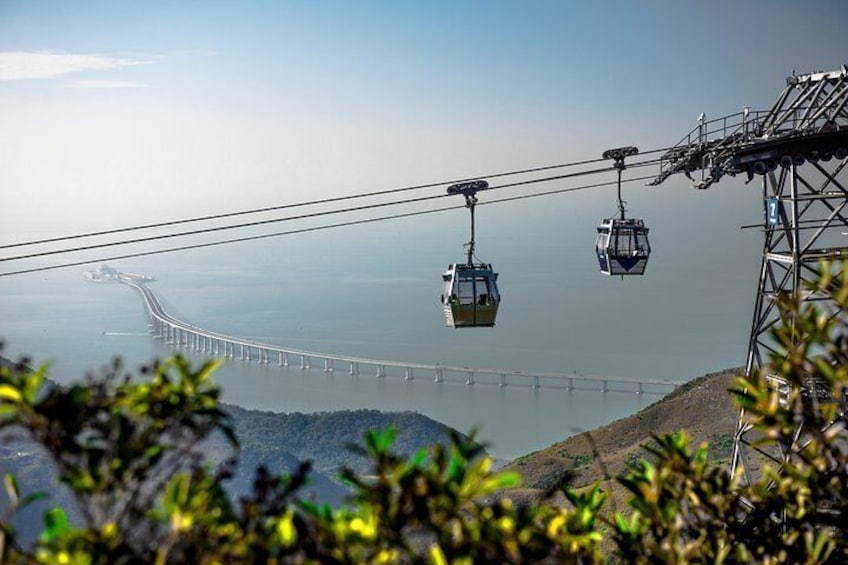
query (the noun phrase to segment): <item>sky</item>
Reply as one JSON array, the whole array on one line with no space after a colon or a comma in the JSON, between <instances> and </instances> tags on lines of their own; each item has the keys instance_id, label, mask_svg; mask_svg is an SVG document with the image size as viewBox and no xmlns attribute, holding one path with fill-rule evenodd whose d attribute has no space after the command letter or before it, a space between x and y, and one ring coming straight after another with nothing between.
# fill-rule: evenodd
<instances>
[{"instance_id":1,"label":"sky","mask_svg":"<svg viewBox=\"0 0 848 565\"><path fill-rule=\"evenodd\" d=\"M598 157L605 148L629 145L651 148L668 147L693 128L701 111L712 117L773 104L788 74L833 69L848 61L848 4L844 0L605 1L246 1L230 2L0 0L0 237L4 242L184 217L265 206Z\"/></svg>"}]
</instances>

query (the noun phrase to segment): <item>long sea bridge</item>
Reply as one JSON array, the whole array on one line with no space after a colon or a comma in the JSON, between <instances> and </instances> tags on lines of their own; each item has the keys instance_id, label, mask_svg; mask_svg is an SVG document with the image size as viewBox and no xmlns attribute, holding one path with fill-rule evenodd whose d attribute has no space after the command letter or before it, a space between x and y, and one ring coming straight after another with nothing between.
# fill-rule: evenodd
<instances>
[{"instance_id":1,"label":"long sea bridge","mask_svg":"<svg viewBox=\"0 0 848 565\"><path fill-rule=\"evenodd\" d=\"M572 373L525 372L500 369L391 361L309 351L258 342L200 328L173 317L165 311L156 295L146 284L149 278L138 275L114 272L109 278L114 281L123 283L137 290L143 299L148 318L148 327L153 336L175 346L215 356L246 361L257 361L261 364L277 364L281 367L297 367L305 371L320 367L325 373L334 373L339 365L352 376L360 375L364 371L372 373L378 378L385 378L389 374L401 376L411 382L416 376L429 375L435 382L456 381L459 376L467 385L482 384L495 384L501 387L512 386L529 386L535 389L543 387L570 390L594 390L606 392L622 387L637 394L652 393L665 393L676 388L680 383L663 379L600 376Z\"/></svg>"}]
</instances>

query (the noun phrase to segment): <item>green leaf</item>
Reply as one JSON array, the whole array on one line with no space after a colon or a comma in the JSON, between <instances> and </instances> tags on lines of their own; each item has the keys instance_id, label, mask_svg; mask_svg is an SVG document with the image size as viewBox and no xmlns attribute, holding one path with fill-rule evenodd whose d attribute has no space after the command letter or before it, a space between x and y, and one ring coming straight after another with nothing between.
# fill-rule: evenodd
<instances>
[{"instance_id":1,"label":"green leaf","mask_svg":"<svg viewBox=\"0 0 848 565\"><path fill-rule=\"evenodd\" d=\"M43 541L49 542L61 537L70 531L70 525L66 513L61 507L57 507L46 512L44 516L45 529L42 535Z\"/></svg>"},{"instance_id":2,"label":"green leaf","mask_svg":"<svg viewBox=\"0 0 848 565\"><path fill-rule=\"evenodd\" d=\"M47 366L40 366L38 370L28 373L25 378L24 381L23 395L27 402L31 404L35 403L37 394L43 383L47 372Z\"/></svg>"},{"instance_id":3,"label":"green leaf","mask_svg":"<svg viewBox=\"0 0 848 565\"><path fill-rule=\"evenodd\" d=\"M374 449L376 453L384 454L388 452L394 442L396 436L396 432L393 426L389 426L384 431L372 430L369 434L370 444Z\"/></svg>"},{"instance_id":4,"label":"green leaf","mask_svg":"<svg viewBox=\"0 0 848 565\"><path fill-rule=\"evenodd\" d=\"M40 500L44 500L49 498L49 494L45 492L38 491L33 493L28 494L21 498L20 507L23 508L34 502Z\"/></svg>"},{"instance_id":5,"label":"green leaf","mask_svg":"<svg viewBox=\"0 0 848 565\"><path fill-rule=\"evenodd\" d=\"M521 482L521 477L519 473L515 472L504 472L495 476L496 484L496 488L516 488L520 486Z\"/></svg>"},{"instance_id":6,"label":"green leaf","mask_svg":"<svg viewBox=\"0 0 848 565\"><path fill-rule=\"evenodd\" d=\"M8 384L0 384L0 400L5 400L14 403L19 403L23 398L23 396L19 390L13 386Z\"/></svg>"},{"instance_id":7,"label":"green leaf","mask_svg":"<svg viewBox=\"0 0 848 565\"><path fill-rule=\"evenodd\" d=\"M427 457L427 449L421 449L417 452L416 452L412 458L410 458L408 465L411 468L420 468L425 461Z\"/></svg>"}]
</instances>

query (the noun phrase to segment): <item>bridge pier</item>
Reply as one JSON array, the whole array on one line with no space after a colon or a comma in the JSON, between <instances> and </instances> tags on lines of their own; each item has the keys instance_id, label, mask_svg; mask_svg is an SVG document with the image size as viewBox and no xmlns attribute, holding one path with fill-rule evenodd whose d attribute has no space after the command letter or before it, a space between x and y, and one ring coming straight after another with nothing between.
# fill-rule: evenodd
<instances>
[{"instance_id":1,"label":"bridge pier","mask_svg":"<svg viewBox=\"0 0 848 565\"><path fill-rule=\"evenodd\" d=\"M305 355L301 355L301 362L300 369L303 370L307 370L311 368L310 365L310 359L309 357Z\"/></svg>"},{"instance_id":2,"label":"bridge pier","mask_svg":"<svg viewBox=\"0 0 848 565\"><path fill-rule=\"evenodd\" d=\"M638 395L643 394L643 383L641 382L639 382L637 388L636 394Z\"/></svg>"},{"instance_id":3,"label":"bridge pier","mask_svg":"<svg viewBox=\"0 0 848 565\"><path fill-rule=\"evenodd\" d=\"M438 367L435 371L435 377L434 382L439 383L444 382L444 374L443 369L439 368Z\"/></svg>"},{"instance_id":4,"label":"bridge pier","mask_svg":"<svg viewBox=\"0 0 848 565\"><path fill-rule=\"evenodd\" d=\"M282 367L287 367L289 363L288 358L288 353L284 352L279 352L279 366Z\"/></svg>"},{"instance_id":5,"label":"bridge pier","mask_svg":"<svg viewBox=\"0 0 848 565\"><path fill-rule=\"evenodd\" d=\"M501 387L502 388L507 386L506 379L506 374L502 373L500 375L500 380L499 387Z\"/></svg>"},{"instance_id":6,"label":"bridge pier","mask_svg":"<svg viewBox=\"0 0 848 565\"><path fill-rule=\"evenodd\" d=\"M268 364L269 362L269 352L266 350L261 348L259 349L260 357L260 361L259 359L260 364Z\"/></svg>"},{"instance_id":7,"label":"bridge pier","mask_svg":"<svg viewBox=\"0 0 848 565\"><path fill-rule=\"evenodd\" d=\"M408 368L405 368L405 380L411 381L414 380L413 371L414 370L410 367L406 367Z\"/></svg>"},{"instance_id":8,"label":"bridge pier","mask_svg":"<svg viewBox=\"0 0 848 565\"><path fill-rule=\"evenodd\" d=\"M573 391L574 389L574 381L573 377L569 377L568 380L568 385L566 390L569 391Z\"/></svg>"},{"instance_id":9,"label":"bridge pier","mask_svg":"<svg viewBox=\"0 0 848 565\"><path fill-rule=\"evenodd\" d=\"M350 366L349 373L351 375L358 375L359 373L359 363L357 362L350 362Z\"/></svg>"},{"instance_id":10,"label":"bridge pier","mask_svg":"<svg viewBox=\"0 0 848 565\"><path fill-rule=\"evenodd\" d=\"M601 392L605 393L609 392L608 385L608 381L603 379L602 384Z\"/></svg>"},{"instance_id":11,"label":"bridge pier","mask_svg":"<svg viewBox=\"0 0 848 565\"><path fill-rule=\"evenodd\" d=\"M324 361L324 372L326 373L330 373L334 372L334 360L325 358Z\"/></svg>"},{"instance_id":12,"label":"bridge pier","mask_svg":"<svg viewBox=\"0 0 848 565\"><path fill-rule=\"evenodd\" d=\"M535 375L534 377L534 381L533 388L535 389L539 389L540 387L540 380L539 376Z\"/></svg>"},{"instance_id":13,"label":"bridge pier","mask_svg":"<svg viewBox=\"0 0 848 565\"><path fill-rule=\"evenodd\" d=\"M469 386L474 384L474 372L472 371L468 371L467 374L466 385L470 385Z\"/></svg>"},{"instance_id":14,"label":"bridge pier","mask_svg":"<svg viewBox=\"0 0 848 565\"><path fill-rule=\"evenodd\" d=\"M384 378L386 375L385 370L385 366L383 365L377 365L377 372L376 377L379 378Z\"/></svg>"}]
</instances>

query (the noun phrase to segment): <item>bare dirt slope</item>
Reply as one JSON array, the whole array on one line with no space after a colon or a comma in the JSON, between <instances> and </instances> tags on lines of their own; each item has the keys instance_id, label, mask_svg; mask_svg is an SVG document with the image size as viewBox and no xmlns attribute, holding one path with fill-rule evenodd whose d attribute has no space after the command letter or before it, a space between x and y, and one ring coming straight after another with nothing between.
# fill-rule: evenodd
<instances>
[{"instance_id":1,"label":"bare dirt slope","mask_svg":"<svg viewBox=\"0 0 848 565\"><path fill-rule=\"evenodd\" d=\"M509 496L517 500L532 500L556 484L565 476L574 473L570 485L575 488L591 485L600 480L604 481L605 490L611 486L620 505L627 498L613 481L605 481L605 476L614 477L624 472L646 454L640 446L650 441L652 433L658 435L685 428L689 433L693 446L705 441L711 444L710 454L713 460L721 464L729 461L738 414L729 392L733 378L740 370L734 369L707 375L687 383L671 394L632 416L619 420L601 428L572 437L544 449L517 459L503 469L519 472L523 479L523 490L510 492Z\"/></svg>"}]
</instances>

